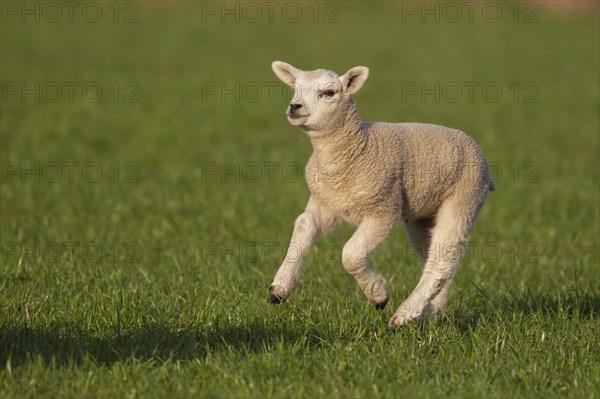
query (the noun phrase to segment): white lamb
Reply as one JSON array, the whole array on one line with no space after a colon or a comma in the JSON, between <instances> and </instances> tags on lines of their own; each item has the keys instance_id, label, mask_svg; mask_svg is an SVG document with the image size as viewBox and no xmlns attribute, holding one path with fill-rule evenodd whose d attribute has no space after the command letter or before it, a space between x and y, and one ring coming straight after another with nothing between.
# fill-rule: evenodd
<instances>
[{"instance_id":1,"label":"white lamb","mask_svg":"<svg viewBox=\"0 0 600 399\"><path fill-rule=\"evenodd\" d=\"M388 300L387 280L369 267L368 256L389 234L398 220L402 220L413 247L424 263L424 269L418 285L390 319L390 326L400 326L412 320L421 320L431 314L438 314L445 305L461 254L476 217L489 191L494 191L495 185L489 174L486 159L478 146L469 136L458 130L431 124L405 123L361 122L352 95L362 87L368 76L369 69L361 66L352 68L342 76L327 70L302 71L284 62L276 61L272 63L273 72L286 84L295 88L295 95L286 112L290 123L303 129L310 139L314 151L306 167L306 178L311 194L305 210L297 219L286 258L279 269L269 290L271 303L281 303L288 298L298 281L302 260L315 240L328 232L342 219L358 228L343 248L342 262L346 270L355 277L367 298L379 309L384 308Z\"/></svg>"}]
</instances>

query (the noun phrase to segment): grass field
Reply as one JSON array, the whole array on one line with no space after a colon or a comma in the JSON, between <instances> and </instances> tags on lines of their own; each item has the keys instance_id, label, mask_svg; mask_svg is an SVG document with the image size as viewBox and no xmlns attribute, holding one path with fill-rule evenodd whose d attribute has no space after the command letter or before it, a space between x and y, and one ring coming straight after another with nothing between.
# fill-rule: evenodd
<instances>
[{"instance_id":1,"label":"grass field","mask_svg":"<svg viewBox=\"0 0 600 399\"><path fill-rule=\"evenodd\" d=\"M73 9L72 18L63 4L3 2L1 33L1 118L0 397L549 397L600 398L599 29L598 8L578 10L539 8L532 3L503 3L501 16L479 4L470 16L458 1L461 17L441 3L346 2L316 4L310 2L247 6L242 3L91 2ZM364 120L433 122L468 132L485 151L498 186L482 209L452 290L447 311L439 321L389 331L385 323L418 281L421 268L400 227L372 256L373 267L388 279L391 295L387 309L376 312L341 265L341 248L353 229L344 225L318 244L305 263L302 280L286 305L267 305L267 289L284 255L295 217L302 211L309 194L301 171L312 150L306 136L286 122L284 112L291 93L276 81L269 64L278 58L305 69L325 67L342 73L354 65L370 66L370 78L355 98Z\"/></svg>"}]
</instances>

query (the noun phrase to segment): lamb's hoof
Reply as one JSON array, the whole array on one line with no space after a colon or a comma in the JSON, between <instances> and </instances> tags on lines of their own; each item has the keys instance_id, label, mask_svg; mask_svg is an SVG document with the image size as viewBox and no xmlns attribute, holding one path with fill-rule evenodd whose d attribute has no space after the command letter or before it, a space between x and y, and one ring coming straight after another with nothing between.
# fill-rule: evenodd
<instances>
[{"instance_id":1,"label":"lamb's hoof","mask_svg":"<svg viewBox=\"0 0 600 399\"><path fill-rule=\"evenodd\" d=\"M280 294L281 289L277 286L271 285L269 289L270 296L269 297L268 302L272 304L281 304L285 301L285 297L284 296Z\"/></svg>"},{"instance_id":2,"label":"lamb's hoof","mask_svg":"<svg viewBox=\"0 0 600 399\"><path fill-rule=\"evenodd\" d=\"M386 280L382 276L378 274L374 274L369 281L363 289L364 294L371 303L374 304L377 309L382 309L386 306L389 297Z\"/></svg>"},{"instance_id":3,"label":"lamb's hoof","mask_svg":"<svg viewBox=\"0 0 600 399\"><path fill-rule=\"evenodd\" d=\"M375 308L378 310L383 310L386 306L388 302L388 298L387 297L384 301L375 304Z\"/></svg>"},{"instance_id":4,"label":"lamb's hoof","mask_svg":"<svg viewBox=\"0 0 600 399\"><path fill-rule=\"evenodd\" d=\"M413 320L414 319L404 312L396 312L390 319L388 323L388 326L393 328L397 328L402 326Z\"/></svg>"},{"instance_id":5,"label":"lamb's hoof","mask_svg":"<svg viewBox=\"0 0 600 399\"><path fill-rule=\"evenodd\" d=\"M438 320L441 317L443 309L442 307L433 305L434 304L429 304L424 311L422 317L422 319L429 318L434 320Z\"/></svg>"},{"instance_id":6,"label":"lamb's hoof","mask_svg":"<svg viewBox=\"0 0 600 399\"><path fill-rule=\"evenodd\" d=\"M423 312L412 312L405 308L401 305L400 307L394 314L390 319L387 325L394 328L400 327L414 321L421 321L423 318Z\"/></svg>"}]
</instances>

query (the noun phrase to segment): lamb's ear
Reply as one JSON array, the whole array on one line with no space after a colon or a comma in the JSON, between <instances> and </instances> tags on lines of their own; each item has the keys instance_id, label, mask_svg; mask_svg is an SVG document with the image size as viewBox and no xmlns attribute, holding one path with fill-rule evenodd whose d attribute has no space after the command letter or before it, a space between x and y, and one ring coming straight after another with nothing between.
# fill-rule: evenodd
<instances>
[{"instance_id":1,"label":"lamb's ear","mask_svg":"<svg viewBox=\"0 0 600 399\"><path fill-rule=\"evenodd\" d=\"M298 74L303 71L296 68L291 65L281 61L274 61L272 64L272 68L274 72L280 80L289 86L294 87Z\"/></svg>"},{"instance_id":2,"label":"lamb's ear","mask_svg":"<svg viewBox=\"0 0 600 399\"><path fill-rule=\"evenodd\" d=\"M364 83L367 79L369 74L369 68L362 66L356 66L347 71L344 75L339 78L346 94L352 94L358 91L362 87Z\"/></svg>"}]
</instances>

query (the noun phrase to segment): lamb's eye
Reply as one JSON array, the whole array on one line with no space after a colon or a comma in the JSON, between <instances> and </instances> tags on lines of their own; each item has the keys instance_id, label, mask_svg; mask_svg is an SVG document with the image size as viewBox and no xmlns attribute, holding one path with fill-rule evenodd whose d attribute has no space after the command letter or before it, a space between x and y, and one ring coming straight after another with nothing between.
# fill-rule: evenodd
<instances>
[{"instance_id":1,"label":"lamb's eye","mask_svg":"<svg viewBox=\"0 0 600 399\"><path fill-rule=\"evenodd\" d=\"M324 92L320 95L322 96L329 97L333 97L335 95L335 91L333 90L328 90Z\"/></svg>"}]
</instances>

